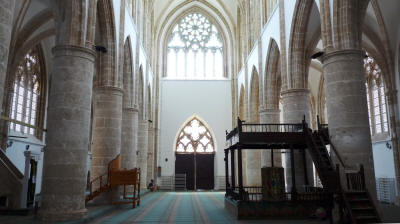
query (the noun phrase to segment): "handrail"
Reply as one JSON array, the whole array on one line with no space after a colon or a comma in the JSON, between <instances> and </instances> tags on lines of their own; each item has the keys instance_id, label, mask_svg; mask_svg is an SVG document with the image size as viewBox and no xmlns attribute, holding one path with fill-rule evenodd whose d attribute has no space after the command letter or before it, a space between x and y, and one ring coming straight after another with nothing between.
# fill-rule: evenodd
<instances>
[{"instance_id":1,"label":"handrail","mask_svg":"<svg viewBox=\"0 0 400 224\"><path fill-rule=\"evenodd\" d=\"M19 170L12 162L7 156L1 148L0 150L0 161L1 159L4 163L15 176L16 178L21 179L24 177L24 173L23 175Z\"/></svg>"},{"instance_id":2,"label":"handrail","mask_svg":"<svg viewBox=\"0 0 400 224\"><path fill-rule=\"evenodd\" d=\"M333 142L329 142L331 146L332 150L335 154L343 168L347 168L346 167L343 160L342 159L339 153L336 149L336 147L331 143Z\"/></svg>"},{"instance_id":3,"label":"handrail","mask_svg":"<svg viewBox=\"0 0 400 224\"><path fill-rule=\"evenodd\" d=\"M89 184L89 191L91 196L93 193L93 185L98 179L99 181L99 186L98 188L99 190L105 186L108 186L109 182L108 184L108 178L105 178L106 181L104 185L103 182L103 177L107 176L107 174L102 174L104 175L101 175L91 180ZM96 188L95 192L97 190Z\"/></svg>"},{"instance_id":4,"label":"handrail","mask_svg":"<svg viewBox=\"0 0 400 224\"><path fill-rule=\"evenodd\" d=\"M345 192L343 191L341 183L340 173L339 168L339 164L336 164L337 177L339 182L339 191L341 199L341 200L345 206L346 209L350 218L352 223L356 223L355 217L353 215L351 211L351 207L350 204L346 198ZM341 217L343 217L343 213L341 213Z\"/></svg>"}]
</instances>

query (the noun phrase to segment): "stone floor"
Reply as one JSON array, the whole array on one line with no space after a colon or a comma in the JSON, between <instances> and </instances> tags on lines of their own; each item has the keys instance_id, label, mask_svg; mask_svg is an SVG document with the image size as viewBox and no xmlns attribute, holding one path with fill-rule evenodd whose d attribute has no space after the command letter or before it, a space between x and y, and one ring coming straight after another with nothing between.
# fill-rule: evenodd
<instances>
[{"instance_id":1,"label":"stone floor","mask_svg":"<svg viewBox=\"0 0 400 224\"><path fill-rule=\"evenodd\" d=\"M81 223L107 223L111 224L118 223L265 223L276 224L299 223L299 224L325 223L320 221L312 220L269 220L247 221L237 221L224 207L224 192L155 192L144 195L142 198L140 206L133 210L130 205L118 206L106 206L96 207L90 206L87 219L76 222L64 222L64 224ZM24 217L14 216L0 216L0 224L16 224L41 223L35 220L33 216Z\"/></svg>"}]
</instances>

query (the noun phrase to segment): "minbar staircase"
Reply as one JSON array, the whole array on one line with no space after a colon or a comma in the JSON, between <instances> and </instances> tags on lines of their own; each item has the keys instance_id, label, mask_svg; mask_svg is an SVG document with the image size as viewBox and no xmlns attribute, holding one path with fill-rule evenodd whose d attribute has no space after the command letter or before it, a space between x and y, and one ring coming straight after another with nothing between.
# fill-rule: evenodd
<instances>
[{"instance_id":1,"label":"minbar staircase","mask_svg":"<svg viewBox=\"0 0 400 224\"><path fill-rule=\"evenodd\" d=\"M375 223L380 222L380 219L372 202L368 194L368 192L364 191L348 191L344 193L344 194L349 207L351 210L351 214L349 214L350 218L352 221L352 223Z\"/></svg>"},{"instance_id":2,"label":"minbar staircase","mask_svg":"<svg viewBox=\"0 0 400 224\"><path fill-rule=\"evenodd\" d=\"M86 203L105 192L109 191L112 196L114 190L118 191L120 190L116 187L123 186L123 200L113 201L113 197L110 197L110 203L115 205L120 204L132 204L133 208L140 205L140 169L138 168L130 169L132 170L121 169L121 155L117 155L108 165L108 172L90 181L89 187L90 193L86 196L85 201ZM133 190L132 195L130 196L126 195L126 186L130 186Z\"/></svg>"},{"instance_id":3,"label":"minbar staircase","mask_svg":"<svg viewBox=\"0 0 400 224\"><path fill-rule=\"evenodd\" d=\"M308 150L313 160L321 182L325 189L331 192L339 193L344 207L341 209L348 219L346 223L358 224L361 223L373 223L382 222L372 199L370 196L368 191L365 187L364 167L361 165L359 171L350 171L345 169L346 180L347 184L345 189L341 186L339 171L339 165L334 166L329 153L326 147L327 143L331 145L331 152L336 154L336 157L344 168L345 167L343 161L333 145L331 143L329 139L328 128L322 128L318 121L319 130L313 132L305 126L304 130L307 140Z\"/></svg>"},{"instance_id":4,"label":"minbar staircase","mask_svg":"<svg viewBox=\"0 0 400 224\"><path fill-rule=\"evenodd\" d=\"M85 201L86 203L103 193L110 190L110 185L108 181L108 177L107 174L104 174L94 179L90 182L89 189L90 190L88 195L86 196ZM97 188L93 190L93 185L97 184L95 183L98 182L98 186Z\"/></svg>"}]
</instances>

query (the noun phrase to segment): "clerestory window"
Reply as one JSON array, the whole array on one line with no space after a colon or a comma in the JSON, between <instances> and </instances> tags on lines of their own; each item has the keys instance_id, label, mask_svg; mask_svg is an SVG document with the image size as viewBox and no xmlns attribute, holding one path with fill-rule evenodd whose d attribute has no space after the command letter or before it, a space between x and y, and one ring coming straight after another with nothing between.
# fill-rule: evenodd
<instances>
[{"instance_id":1,"label":"clerestory window","mask_svg":"<svg viewBox=\"0 0 400 224\"><path fill-rule=\"evenodd\" d=\"M37 45L28 52L17 67L13 87L11 110L10 118L20 122L10 122L10 129L15 131L40 137L41 133L36 128L41 125L41 120L39 117L43 93L42 86L44 69L41 49L39 45Z\"/></svg>"},{"instance_id":2,"label":"clerestory window","mask_svg":"<svg viewBox=\"0 0 400 224\"><path fill-rule=\"evenodd\" d=\"M385 88L382 76L382 72L375 60L367 53L367 56L364 60L364 67L366 75L366 82L367 96L369 115L369 120L371 128L371 134L373 135L381 133L388 132L387 105L385 94Z\"/></svg>"},{"instance_id":3,"label":"clerestory window","mask_svg":"<svg viewBox=\"0 0 400 224\"><path fill-rule=\"evenodd\" d=\"M191 119L181 130L177 139L176 146L176 153L213 153L215 150L214 146L214 142L210 132L207 128L201 121L196 118Z\"/></svg>"},{"instance_id":4,"label":"clerestory window","mask_svg":"<svg viewBox=\"0 0 400 224\"><path fill-rule=\"evenodd\" d=\"M167 78L184 79L218 79L224 77L223 60L223 44L219 33L215 25L214 25L203 15L199 13L191 13L184 17L179 23L174 26L170 35L167 47Z\"/></svg>"}]
</instances>

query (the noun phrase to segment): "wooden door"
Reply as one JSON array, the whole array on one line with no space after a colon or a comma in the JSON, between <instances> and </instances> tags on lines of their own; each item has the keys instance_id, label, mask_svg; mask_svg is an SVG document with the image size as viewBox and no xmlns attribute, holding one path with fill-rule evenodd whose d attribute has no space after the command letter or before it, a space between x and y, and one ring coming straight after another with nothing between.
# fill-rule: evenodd
<instances>
[{"instance_id":1,"label":"wooden door","mask_svg":"<svg viewBox=\"0 0 400 224\"><path fill-rule=\"evenodd\" d=\"M189 190L194 190L195 185L194 180L194 169L195 171L194 162L194 154L176 154L175 169L175 174L186 174L186 189Z\"/></svg>"},{"instance_id":2,"label":"wooden door","mask_svg":"<svg viewBox=\"0 0 400 224\"><path fill-rule=\"evenodd\" d=\"M214 154L196 154L196 189L200 189L209 190L214 189Z\"/></svg>"}]
</instances>

